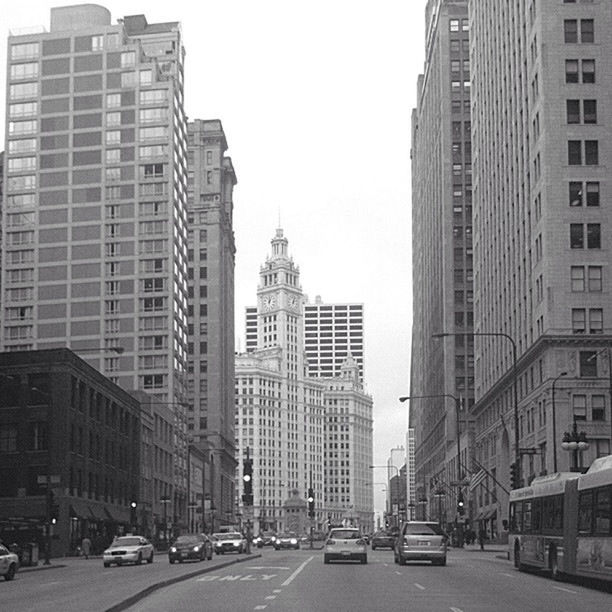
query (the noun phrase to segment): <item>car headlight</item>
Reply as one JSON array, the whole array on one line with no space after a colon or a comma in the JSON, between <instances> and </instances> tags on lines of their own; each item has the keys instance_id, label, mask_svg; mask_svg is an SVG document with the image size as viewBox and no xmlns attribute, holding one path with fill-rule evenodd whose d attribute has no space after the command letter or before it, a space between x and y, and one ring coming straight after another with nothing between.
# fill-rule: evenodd
<instances>
[{"instance_id":1,"label":"car headlight","mask_svg":"<svg viewBox=\"0 0 612 612\"><path fill-rule=\"evenodd\" d=\"M177 552L177 548L175 547L171 547L170 550L170 552L174 553Z\"/></svg>"},{"instance_id":2,"label":"car headlight","mask_svg":"<svg viewBox=\"0 0 612 612\"><path fill-rule=\"evenodd\" d=\"M110 550L106 550L102 553L105 555L110 555L111 553L111 551Z\"/></svg>"},{"instance_id":3,"label":"car headlight","mask_svg":"<svg viewBox=\"0 0 612 612\"><path fill-rule=\"evenodd\" d=\"M201 546L197 545L193 547L194 552L198 552L200 551L200 547Z\"/></svg>"},{"instance_id":4,"label":"car headlight","mask_svg":"<svg viewBox=\"0 0 612 612\"><path fill-rule=\"evenodd\" d=\"M292 544L297 544L297 539L291 539L290 542Z\"/></svg>"}]
</instances>

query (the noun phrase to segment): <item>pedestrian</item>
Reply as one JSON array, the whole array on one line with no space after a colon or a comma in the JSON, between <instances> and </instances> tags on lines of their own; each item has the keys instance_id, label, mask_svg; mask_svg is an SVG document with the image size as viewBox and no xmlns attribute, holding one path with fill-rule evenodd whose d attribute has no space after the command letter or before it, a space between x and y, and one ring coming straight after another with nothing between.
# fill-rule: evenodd
<instances>
[{"instance_id":1,"label":"pedestrian","mask_svg":"<svg viewBox=\"0 0 612 612\"><path fill-rule=\"evenodd\" d=\"M88 559L90 554L91 554L91 546L92 546L90 538L86 536L82 539L81 546L82 554L84 555L86 559Z\"/></svg>"},{"instance_id":2,"label":"pedestrian","mask_svg":"<svg viewBox=\"0 0 612 612\"><path fill-rule=\"evenodd\" d=\"M481 550L484 550L484 544L486 537L486 533L485 528L481 526L479 529L478 534L478 540L480 547Z\"/></svg>"}]
</instances>

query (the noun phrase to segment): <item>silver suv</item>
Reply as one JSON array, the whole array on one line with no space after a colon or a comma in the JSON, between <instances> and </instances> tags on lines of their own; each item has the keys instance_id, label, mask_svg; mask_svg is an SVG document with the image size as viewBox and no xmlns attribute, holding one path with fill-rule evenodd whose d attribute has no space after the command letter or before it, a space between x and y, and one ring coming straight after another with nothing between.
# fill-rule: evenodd
<instances>
[{"instance_id":1,"label":"silver suv","mask_svg":"<svg viewBox=\"0 0 612 612\"><path fill-rule=\"evenodd\" d=\"M404 566L408 560L429 560L434 565L446 565L448 536L436 522L423 522L411 521L403 524L397 538L394 550L394 561Z\"/></svg>"}]
</instances>

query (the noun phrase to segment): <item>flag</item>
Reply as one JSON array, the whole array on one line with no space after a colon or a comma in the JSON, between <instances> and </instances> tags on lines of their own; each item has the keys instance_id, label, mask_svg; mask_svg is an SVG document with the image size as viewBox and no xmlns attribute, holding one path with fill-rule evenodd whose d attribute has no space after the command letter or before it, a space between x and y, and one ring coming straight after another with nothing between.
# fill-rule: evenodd
<instances>
[{"instance_id":1,"label":"flag","mask_svg":"<svg viewBox=\"0 0 612 612\"><path fill-rule=\"evenodd\" d=\"M474 490L477 486L483 482L486 477L486 473L484 469L482 469L477 473L472 475L470 479L469 488L470 492Z\"/></svg>"}]
</instances>

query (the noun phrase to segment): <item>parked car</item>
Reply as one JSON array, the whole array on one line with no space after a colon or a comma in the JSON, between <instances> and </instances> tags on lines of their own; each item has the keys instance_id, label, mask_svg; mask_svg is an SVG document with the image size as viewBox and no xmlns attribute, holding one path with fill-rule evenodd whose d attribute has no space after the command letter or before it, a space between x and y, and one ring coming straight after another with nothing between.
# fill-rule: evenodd
<instances>
[{"instance_id":1,"label":"parked car","mask_svg":"<svg viewBox=\"0 0 612 612\"><path fill-rule=\"evenodd\" d=\"M19 567L19 559L18 555L10 551L4 546L0 544L0 575L4 576L5 580L9 581L13 579Z\"/></svg>"},{"instance_id":2,"label":"parked car","mask_svg":"<svg viewBox=\"0 0 612 612\"><path fill-rule=\"evenodd\" d=\"M324 563L327 564L333 560L358 560L363 564L367 564L367 547L366 542L357 528L333 528L330 531L324 547Z\"/></svg>"},{"instance_id":3,"label":"parked car","mask_svg":"<svg viewBox=\"0 0 612 612\"><path fill-rule=\"evenodd\" d=\"M403 524L397 539L394 551L394 561L404 566L408 560L429 560L434 565L446 565L447 557L448 536L436 522L425 522L411 521Z\"/></svg>"},{"instance_id":4,"label":"parked car","mask_svg":"<svg viewBox=\"0 0 612 612\"><path fill-rule=\"evenodd\" d=\"M395 545L396 538L390 533L385 531L380 531L375 533L371 540L371 546L372 550L376 550L376 548L386 548L393 549Z\"/></svg>"},{"instance_id":5,"label":"parked car","mask_svg":"<svg viewBox=\"0 0 612 612\"><path fill-rule=\"evenodd\" d=\"M291 532L279 534L276 538L274 542L274 546L275 550L286 549L300 549L300 544L297 534Z\"/></svg>"},{"instance_id":6,"label":"parked car","mask_svg":"<svg viewBox=\"0 0 612 612\"><path fill-rule=\"evenodd\" d=\"M238 532L229 532L225 533L213 533L215 554L223 554L226 552L234 552L241 553L246 552L247 543L246 540L242 534Z\"/></svg>"},{"instance_id":7,"label":"parked car","mask_svg":"<svg viewBox=\"0 0 612 612\"><path fill-rule=\"evenodd\" d=\"M107 549L103 551L103 563L104 567L110 567L111 564L121 565L125 563L130 563L141 564L144 559L149 563L153 563L154 555L154 547L147 539L142 536L134 535L130 536L117 537Z\"/></svg>"},{"instance_id":8,"label":"parked car","mask_svg":"<svg viewBox=\"0 0 612 612\"><path fill-rule=\"evenodd\" d=\"M257 539L257 543L256 543L258 547L268 546L272 546L274 542L275 537L275 533L272 531L264 531L259 534Z\"/></svg>"},{"instance_id":9,"label":"parked car","mask_svg":"<svg viewBox=\"0 0 612 612\"><path fill-rule=\"evenodd\" d=\"M201 561L205 559L211 559L213 550L212 543L206 535L202 534L186 534L180 536L173 542L168 551L169 562L172 564L177 561L182 562L186 560L196 560Z\"/></svg>"}]
</instances>

